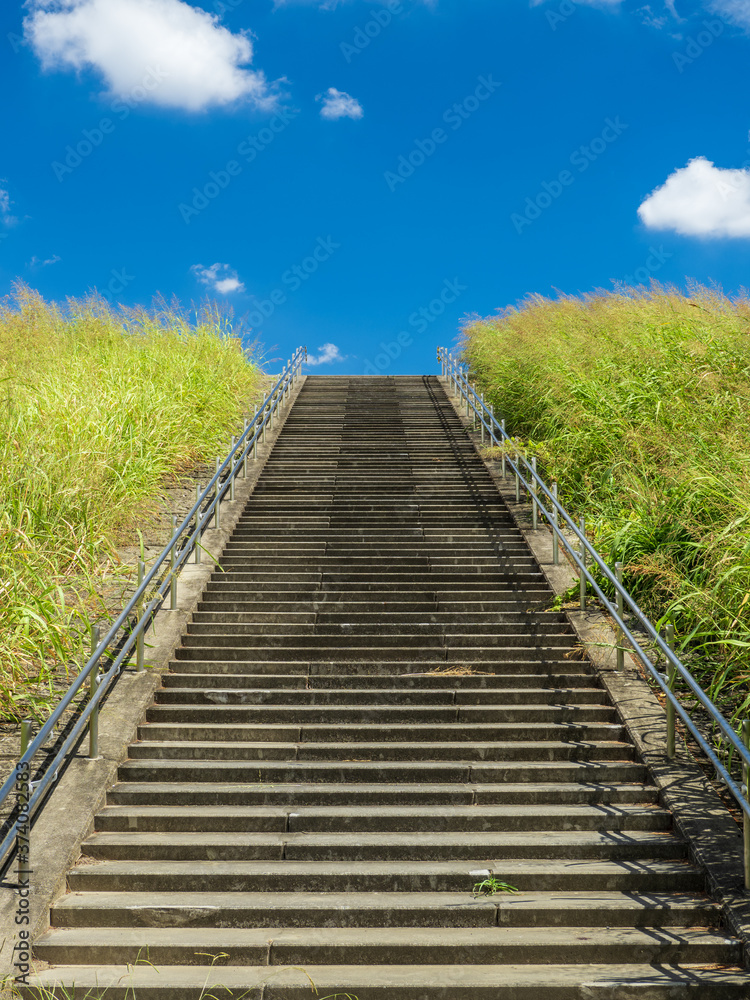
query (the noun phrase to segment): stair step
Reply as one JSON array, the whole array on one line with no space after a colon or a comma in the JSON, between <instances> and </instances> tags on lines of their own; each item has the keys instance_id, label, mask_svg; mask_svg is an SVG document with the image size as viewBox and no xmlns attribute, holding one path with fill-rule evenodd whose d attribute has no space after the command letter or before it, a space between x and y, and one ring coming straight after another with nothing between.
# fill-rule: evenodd
<instances>
[{"instance_id":1,"label":"stair step","mask_svg":"<svg viewBox=\"0 0 750 1000\"><path fill-rule=\"evenodd\" d=\"M229 1000L238 1000L262 989L264 1000L310 1000L312 981L320 997L337 994L369 1000L568 1000L588 996L616 1000L747 1000L747 971L737 968L682 968L665 964L656 967L646 963L616 964L554 964L554 975L550 975L550 964L459 965L452 962L444 965L305 965L303 969L279 968L270 975L268 966L169 966L169 974L145 964L135 965L57 966L38 975L33 981L50 990L57 984L75 983L78 991L96 990L108 1000L129 1000L137 994L138 1000L199 1000L210 991ZM48 997L65 998L62 986Z\"/></svg>"},{"instance_id":2,"label":"stair step","mask_svg":"<svg viewBox=\"0 0 750 1000\"><path fill-rule=\"evenodd\" d=\"M209 807L183 806L178 812L169 807L139 807L107 806L96 816L96 831L160 832L177 831L266 832L400 832L475 831L492 832L525 830L542 831L640 830L663 831L671 828L671 815L666 810L646 805L577 805L509 806L485 804L465 806L453 805L448 812L444 807L416 806L279 807L275 808L254 806L213 808Z\"/></svg>"},{"instance_id":3,"label":"stair step","mask_svg":"<svg viewBox=\"0 0 750 1000\"><path fill-rule=\"evenodd\" d=\"M498 894L475 897L463 892L312 893L296 892L277 894L240 892L164 892L156 900L150 892L118 892L70 893L62 898L52 912L54 926L59 927L267 927L491 927L618 926L669 927L684 925L689 919L698 926L711 927L720 924L721 907L704 895L652 893L644 901L627 893L609 892Z\"/></svg>"},{"instance_id":4,"label":"stair step","mask_svg":"<svg viewBox=\"0 0 750 1000\"><path fill-rule=\"evenodd\" d=\"M741 958L741 943L716 931L677 927L663 929L579 927L574 935L566 928L481 927L459 928L411 927L407 936L401 928L296 928L146 928L61 928L37 940L36 953L51 964L74 961L92 966L105 961L134 963L147 952L152 964L212 965L216 953L225 953L233 966L299 966L305 963L375 965L429 965L450 962L463 965L505 963L537 965L555 955L555 961L569 964L593 962L605 951L612 962L677 963L686 959L706 963L736 964Z\"/></svg>"},{"instance_id":5,"label":"stair step","mask_svg":"<svg viewBox=\"0 0 750 1000\"><path fill-rule=\"evenodd\" d=\"M539 831L505 832L435 832L428 830L405 833L335 832L237 833L204 832L95 833L84 842L82 849L85 856L105 860L160 860L237 861L252 860L357 861L398 860L432 861L484 858L510 859L678 859L686 856L686 844L676 837L659 832L632 830L558 832L543 828Z\"/></svg>"},{"instance_id":6,"label":"stair step","mask_svg":"<svg viewBox=\"0 0 750 1000\"><path fill-rule=\"evenodd\" d=\"M235 805L254 804L258 807L275 804L302 805L439 805L444 808L477 804L531 805L538 804L601 804L657 802L658 798L656 787L635 782L624 784L613 782L560 782L555 784L539 782L484 784L459 783L397 784L304 782L294 783L276 782L272 784L232 782L199 783L187 781L161 782L155 780L150 782L119 781L108 794L108 803L153 805L168 802L177 805L219 805L223 808ZM547 777L546 770L537 777Z\"/></svg>"}]
</instances>

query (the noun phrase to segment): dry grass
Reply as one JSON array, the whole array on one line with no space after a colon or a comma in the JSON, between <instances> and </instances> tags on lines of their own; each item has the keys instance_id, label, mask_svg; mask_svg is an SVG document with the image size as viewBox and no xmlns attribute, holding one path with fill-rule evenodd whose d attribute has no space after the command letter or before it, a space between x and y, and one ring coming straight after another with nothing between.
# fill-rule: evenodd
<instances>
[{"instance_id":1,"label":"dry grass","mask_svg":"<svg viewBox=\"0 0 750 1000\"><path fill-rule=\"evenodd\" d=\"M0 688L0 716L11 719L29 711L42 716L54 697L53 680L61 665L80 665L91 617L97 615L97 587L117 569L116 545L132 536L140 518L156 509L163 482L196 461L226 449L227 439L256 396L263 374L247 355L226 321L207 310L192 324L173 310L115 312L101 300L70 301L61 307L47 303L29 289L19 285L13 297L0 303Z\"/></svg>"},{"instance_id":2,"label":"dry grass","mask_svg":"<svg viewBox=\"0 0 750 1000\"><path fill-rule=\"evenodd\" d=\"M729 299L718 290L694 287L689 295L655 286L650 291L629 290L553 300L535 297L496 316L468 323L464 331L463 354L474 376L522 449L537 455L547 477L558 481L563 502L576 516L585 513L598 547L610 562L625 563L625 582L654 621L674 621L681 647L715 694L730 685L735 691L734 705L741 714L750 708L750 405L750 299Z\"/></svg>"}]
</instances>

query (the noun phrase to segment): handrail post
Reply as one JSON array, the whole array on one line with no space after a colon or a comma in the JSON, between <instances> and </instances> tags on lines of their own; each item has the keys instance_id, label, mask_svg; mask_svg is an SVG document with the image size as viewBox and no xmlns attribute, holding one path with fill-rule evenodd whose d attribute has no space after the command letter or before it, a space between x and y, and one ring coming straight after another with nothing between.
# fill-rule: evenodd
<instances>
[{"instance_id":1,"label":"handrail post","mask_svg":"<svg viewBox=\"0 0 750 1000\"><path fill-rule=\"evenodd\" d=\"M559 565L559 559L558 512L557 507L553 502L552 511L552 537L553 565ZM551 491L555 501L557 501L558 495L558 484L554 480Z\"/></svg>"},{"instance_id":2,"label":"handrail post","mask_svg":"<svg viewBox=\"0 0 750 1000\"><path fill-rule=\"evenodd\" d=\"M95 759L99 757L98 740L99 708L98 702L92 709L89 721L89 759ZM100 681L99 672L99 664L89 673L89 683L90 701L97 693ZM98 625L91 625L91 656L94 653L99 643L100 634Z\"/></svg>"},{"instance_id":3,"label":"handrail post","mask_svg":"<svg viewBox=\"0 0 750 1000\"><path fill-rule=\"evenodd\" d=\"M30 835L31 829L30 815L28 808L31 790L30 783L31 769L30 762L20 774L17 783L17 800L18 814L16 822L17 868L19 884L24 887L28 888L31 871L30 855L31 849ZM20 743L20 759L25 755L32 740L32 720L26 719L21 722ZM25 831L25 844L22 837L21 833ZM26 849L22 851L22 843Z\"/></svg>"},{"instance_id":4,"label":"handrail post","mask_svg":"<svg viewBox=\"0 0 750 1000\"><path fill-rule=\"evenodd\" d=\"M743 810L743 844L745 889L750 889L750 818ZM746 799L750 800L750 768L745 764L743 764L743 774L744 792ZM746 748L750 751L750 720L745 719L742 726L743 742Z\"/></svg>"},{"instance_id":5,"label":"handrail post","mask_svg":"<svg viewBox=\"0 0 750 1000\"><path fill-rule=\"evenodd\" d=\"M672 760L675 756L675 707L671 701L667 696L666 705L667 729L667 757ZM669 691L673 693L676 676L676 669L671 660L668 665L668 669L667 676ZM666 626L666 640L670 650L674 651L674 627L671 623Z\"/></svg>"},{"instance_id":6,"label":"handrail post","mask_svg":"<svg viewBox=\"0 0 750 1000\"><path fill-rule=\"evenodd\" d=\"M579 571L580 575L580 609L582 612L586 610L586 597L587 583L585 570L587 561L587 551L584 543L582 540L580 557L581 563L581 567ZM580 517L580 532L584 540L586 536L586 524L585 517Z\"/></svg>"},{"instance_id":7,"label":"handrail post","mask_svg":"<svg viewBox=\"0 0 750 1000\"><path fill-rule=\"evenodd\" d=\"M242 478L245 479L247 478L247 442L245 442L244 457L242 463ZM245 416L244 420L243 435L243 439L246 434L249 422Z\"/></svg>"},{"instance_id":8,"label":"handrail post","mask_svg":"<svg viewBox=\"0 0 750 1000\"><path fill-rule=\"evenodd\" d=\"M140 629L136 641L136 670L140 672L145 669L144 658L145 638L144 633L144 629ZM140 588L145 577L145 564L143 560L139 558L138 563L138 587ZM143 598L142 595L137 607L137 616L139 622L143 615L144 609Z\"/></svg>"},{"instance_id":9,"label":"handrail post","mask_svg":"<svg viewBox=\"0 0 750 1000\"><path fill-rule=\"evenodd\" d=\"M177 587L176 564L176 545L173 545L170 554L170 568L171 572L170 585L170 610L177 610ZM175 541L177 534L177 516L172 513L172 540Z\"/></svg>"},{"instance_id":10,"label":"handrail post","mask_svg":"<svg viewBox=\"0 0 750 1000\"><path fill-rule=\"evenodd\" d=\"M231 439L231 452L229 478L230 478L230 494L229 498L231 502L235 500L235 481L236 457L235 453L236 447L236 439L234 434Z\"/></svg>"},{"instance_id":11,"label":"handrail post","mask_svg":"<svg viewBox=\"0 0 750 1000\"><path fill-rule=\"evenodd\" d=\"M266 440L266 428L265 411L267 404L268 397L267 393L264 393L263 405L261 411L263 414L263 423L262 438L262 442L265 446Z\"/></svg>"},{"instance_id":12,"label":"handrail post","mask_svg":"<svg viewBox=\"0 0 750 1000\"><path fill-rule=\"evenodd\" d=\"M30 719L26 719L21 722L20 741L20 758L22 758L26 753L31 742L33 722Z\"/></svg>"},{"instance_id":13,"label":"handrail post","mask_svg":"<svg viewBox=\"0 0 750 1000\"><path fill-rule=\"evenodd\" d=\"M485 424L484 401L484 393L481 393L480 397L482 405L482 411L480 417L481 439L481 443L484 444L485 440Z\"/></svg>"},{"instance_id":14,"label":"handrail post","mask_svg":"<svg viewBox=\"0 0 750 1000\"><path fill-rule=\"evenodd\" d=\"M501 419L501 428L502 432L501 439L500 443L502 448L502 476L505 480L507 471L506 464L505 439L505 419Z\"/></svg>"},{"instance_id":15,"label":"handrail post","mask_svg":"<svg viewBox=\"0 0 750 1000\"><path fill-rule=\"evenodd\" d=\"M515 501L518 505L520 502L520 484L519 461L519 454L516 450L515 455Z\"/></svg>"},{"instance_id":16,"label":"handrail post","mask_svg":"<svg viewBox=\"0 0 750 1000\"><path fill-rule=\"evenodd\" d=\"M622 585L622 576L623 564L619 561L615 563L615 569L616 579L619 586L616 591L616 604L618 616L622 621L624 613L624 603L621 589ZM616 631L616 667L618 671L624 670L624 632L618 623Z\"/></svg>"},{"instance_id":17,"label":"handrail post","mask_svg":"<svg viewBox=\"0 0 750 1000\"><path fill-rule=\"evenodd\" d=\"M221 526L220 497L221 483L220 478L217 478L215 486L214 530L219 530ZM216 459L216 470L215 474L218 475L221 464L221 460L218 456Z\"/></svg>"},{"instance_id":18,"label":"handrail post","mask_svg":"<svg viewBox=\"0 0 750 1000\"><path fill-rule=\"evenodd\" d=\"M531 458L532 478L531 486L532 500L532 528L535 532L538 528L538 507L537 492L538 488L536 479L537 461L535 456Z\"/></svg>"},{"instance_id":19,"label":"handrail post","mask_svg":"<svg viewBox=\"0 0 750 1000\"><path fill-rule=\"evenodd\" d=\"M195 529L196 533L195 546L195 564L201 564L201 547L202 533L201 529L202 519L202 515L199 507L196 513L196 524ZM196 503L199 502L202 491L199 482L196 486Z\"/></svg>"}]
</instances>

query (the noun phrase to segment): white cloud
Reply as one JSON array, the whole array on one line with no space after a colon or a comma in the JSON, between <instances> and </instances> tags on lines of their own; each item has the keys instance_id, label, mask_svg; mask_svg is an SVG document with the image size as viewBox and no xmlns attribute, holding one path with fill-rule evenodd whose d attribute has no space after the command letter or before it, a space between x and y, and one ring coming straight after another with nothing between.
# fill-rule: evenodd
<instances>
[{"instance_id":1,"label":"white cloud","mask_svg":"<svg viewBox=\"0 0 750 1000\"><path fill-rule=\"evenodd\" d=\"M24 20L25 35L46 69L93 69L103 76L112 95L193 111L246 99L266 108L273 103L264 75L247 68L253 57L252 43L245 33L234 34L219 23L219 16L180 0L29 0L30 13Z\"/></svg>"},{"instance_id":2,"label":"white cloud","mask_svg":"<svg viewBox=\"0 0 750 1000\"><path fill-rule=\"evenodd\" d=\"M338 346L332 343L326 343L318 347L319 355L308 355L307 364L315 366L316 365L331 363L345 360L345 355L342 355Z\"/></svg>"},{"instance_id":3,"label":"white cloud","mask_svg":"<svg viewBox=\"0 0 750 1000\"><path fill-rule=\"evenodd\" d=\"M12 226L16 224L18 220L10 211L12 203L8 189L0 187L0 219L5 226Z\"/></svg>"},{"instance_id":4,"label":"white cloud","mask_svg":"<svg viewBox=\"0 0 750 1000\"><path fill-rule=\"evenodd\" d=\"M619 7L625 0L574 0L576 5L584 5L600 7L607 9L613 9ZM548 0L531 0L531 6L539 6L544 3L548 2Z\"/></svg>"},{"instance_id":5,"label":"white cloud","mask_svg":"<svg viewBox=\"0 0 750 1000\"><path fill-rule=\"evenodd\" d=\"M29 264L30 267L35 267L39 266L43 267L53 265L61 260L59 255L54 254L51 258L43 259L36 256L33 256Z\"/></svg>"},{"instance_id":6,"label":"white cloud","mask_svg":"<svg viewBox=\"0 0 750 1000\"><path fill-rule=\"evenodd\" d=\"M683 235L711 237L750 237L750 170L719 168L704 157L697 157L670 175L662 186L654 190L639 207L638 214L648 228L672 230Z\"/></svg>"},{"instance_id":7,"label":"white cloud","mask_svg":"<svg viewBox=\"0 0 750 1000\"><path fill-rule=\"evenodd\" d=\"M237 272L226 264L215 263L209 267L205 267L201 264L193 265L190 270L201 283L208 286L214 291L224 295L244 291L245 285L239 278Z\"/></svg>"},{"instance_id":8,"label":"white cloud","mask_svg":"<svg viewBox=\"0 0 750 1000\"><path fill-rule=\"evenodd\" d=\"M348 4L351 0L274 0L274 10L286 7L296 6L317 7L322 10L326 10L335 11L341 6ZM417 4L421 3L422 5L433 8L437 5L438 0L414 0ZM378 5L385 6L392 4L392 0L367 0L372 5L373 2Z\"/></svg>"},{"instance_id":9,"label":"white cloud","mask_svg":"<svg viewBox=\"0 0 750 1000\"><path fill-rule=\"evenodd\" d=\"M323 94L317 96L316 100L324 102L320 112L321 117L330 120L337 120L344 117L359 119L363 117L363 109L357 100L346 93L331 87Z\"/></svg>"},{"instance_id":10,"label":"white cloud","mask_svg":"<svg viewBox=\"0 0 750 1000\"><path fill-rule=\"evenodd\" d=\"M745 28L750 28L750 0L714 0L707 5L715 13Z\"/></svg>"}]
</instances>

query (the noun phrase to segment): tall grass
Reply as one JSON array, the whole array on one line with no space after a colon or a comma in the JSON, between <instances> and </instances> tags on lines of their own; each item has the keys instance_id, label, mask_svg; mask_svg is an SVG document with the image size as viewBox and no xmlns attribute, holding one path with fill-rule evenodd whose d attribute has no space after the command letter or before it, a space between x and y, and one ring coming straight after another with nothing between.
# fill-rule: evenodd
<instances>
[{"instance_id":1,"label":"tall grass","mask_svg":"<svg viewBox=\"0 0 750 1000\"><path fill-rule=\"evenodd\" d=\"M598 546L611 562L625 562L625 582L653 620L674 622L682 649L715 696L732 688L734 713L745 714L750 706L750 300L730 299L715 290L695 286L688 295L656 285L649 291L626 290L554 301L538 297L489 318L470 321L465 327L462 352L478 381L507 423L508 431L524 440L543 462L547 475L558 481L562 499L573 512L586 515Z\"/></svg>"},{"instance_id":2,"label":"tall grass","mask_svg":"<svg viewBox=\"0 0 750 1000\"><path fill-rule=\"evenodd\" d=\"M90 616L95 613L97 588L116 566L116 546L130 536L140 517L156 509L163 482L201 458L225 448L228 434L259 391L263 372L248 358L227 323L208 309L192 324L176 312L165 309L116 312L100 299L70 300L62 307L46 303L30 289L19 285L12 297L0 303L0 714L9 719L30 708L42 714L59 668L81 658Z\"/></svg>"}]
</instances>

